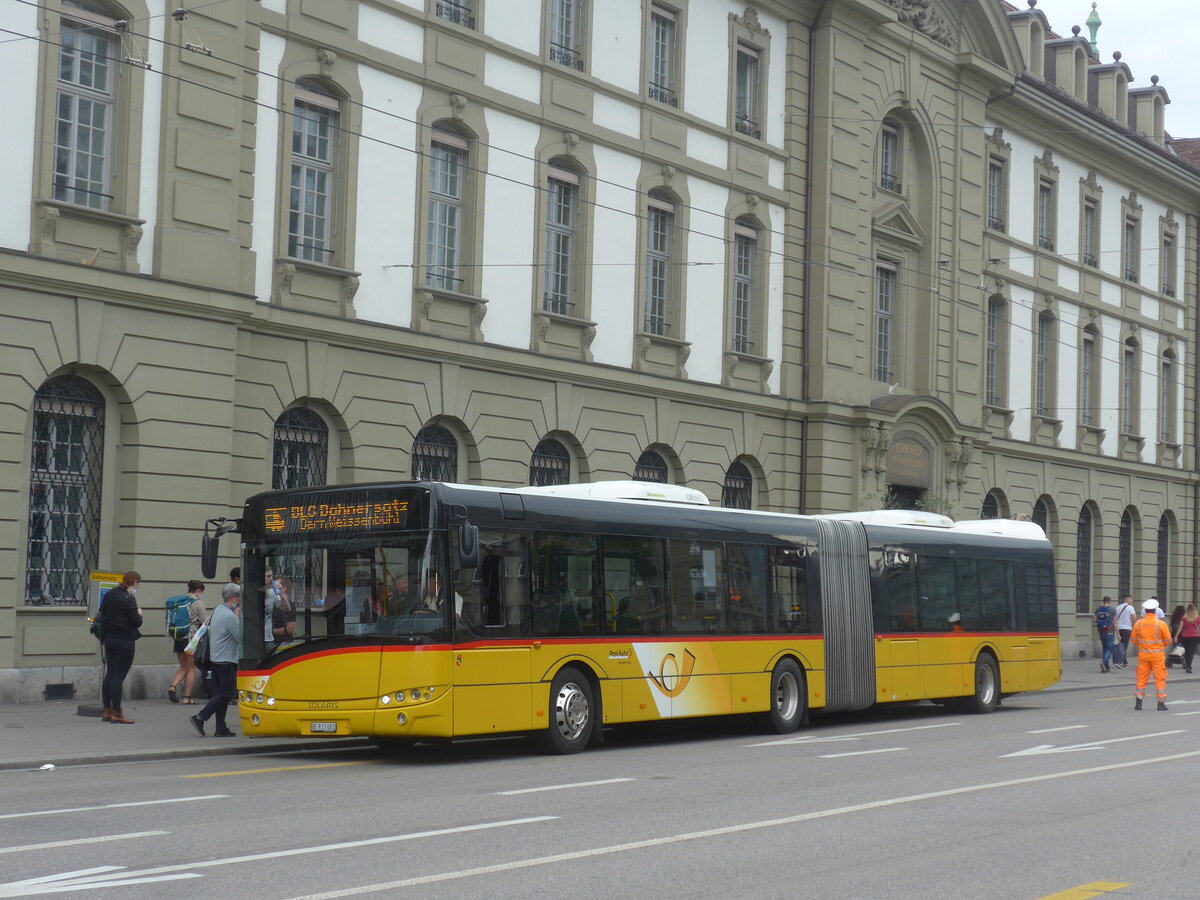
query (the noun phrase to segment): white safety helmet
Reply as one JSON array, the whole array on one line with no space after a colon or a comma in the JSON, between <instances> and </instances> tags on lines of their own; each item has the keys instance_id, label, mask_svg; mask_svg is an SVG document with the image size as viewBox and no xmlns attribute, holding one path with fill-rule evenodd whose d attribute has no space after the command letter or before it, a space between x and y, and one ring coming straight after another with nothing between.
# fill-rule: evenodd
<instances>
[{"instance_id":1,"label":"white safety helmet","mask_svg":"<svg viewBox=\"0 0 1200 900\"><path fill-rule=\"evenodd\" d=\"M1147 612L1157 610L1159 606L1158 601L1154 598L1148 598L1142 605L1143 611Z\"/></svg>"}]
</instances>

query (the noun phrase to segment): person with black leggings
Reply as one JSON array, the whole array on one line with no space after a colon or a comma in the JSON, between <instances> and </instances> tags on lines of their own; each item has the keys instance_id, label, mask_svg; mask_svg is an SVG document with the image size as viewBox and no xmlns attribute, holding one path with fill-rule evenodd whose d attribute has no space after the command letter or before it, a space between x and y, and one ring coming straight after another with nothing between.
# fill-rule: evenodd
<instances>
[{"instance_id":1,"label":"person with black leggings","mask_svg":"<svg viewBox=\"0 0 1200 900\"><path fill-rule=\"evenodd\" d=\"M122 709L123 683L133 663L136 640L141 637L139 629L143 621L142 612L135 599L141 579L139 573L131 571L125 573L119 586L109 590L102 600L101 609L104 619L103 645L105 661L101 690L103 710L102 721L120 724L133 724L133 720L124 716Z\"/></svg>"}]
</instances>

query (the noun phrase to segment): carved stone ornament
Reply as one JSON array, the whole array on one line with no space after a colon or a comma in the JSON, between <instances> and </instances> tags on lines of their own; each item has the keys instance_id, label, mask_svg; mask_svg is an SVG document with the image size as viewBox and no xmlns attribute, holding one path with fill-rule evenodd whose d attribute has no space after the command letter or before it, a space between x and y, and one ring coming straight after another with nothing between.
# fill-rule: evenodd
<instances>
[{"instance_id":1,"label":"carved stone ornament","mask_svg":"<svg viewBox=\"0 0 1200 900\"><path fill-rule=\"evenodd\" d=\"M573 158L576 156L577 149L580 139L577 133L570 131L563 132L563 140L565 147L566 156Z\"/></svg>"},{"instance_id":2,"label":"carved stone ornament","mask_svg":"<svg viewBox=\"0 0 1200 900\"><path fill-rule=\"evenodd\" d=\"M752 34L757 35L761 35L766 38L770 37L769 31L760 23L758 11L753 7L747 7L743 15L739 17L734 13L729 13L729 18L744 28Z\"/></svg>"},{"instance_id":3,"label":"carved stone ornament","mask_svg":"<svg viewBox=\"0 0 1200 900\"><path fill-rule=\"evenodd\" d=\"M675 176L676 172L675 167L665 164L661 168L661 174L665 183L670 184Z\"/></svg>"},{"instance_id":4,"label":"carved stone ornament","mask_svg":"<svg viewBox=\"0 0 1200 900\"><path fill-rule=\"evenodd\" d=\"M56 230L61 214L58 208L50 206L42 206L40 209L40 215L42 219L42 234L44 240L53 243L56 238Z\"/></svg>"},{"instance_id":5,"label":"carved stone ornament","mask_svg":"<svg viewBox=\"0 0 1200 900\"><path fill-rule=\"evenodd\" d=\"M292 285L296 272L296 266L291 263L282 263L278 266L277 273L279 283L280 293L284 294L291 293Z\"/></svg>"},{"instance_id":6,"label":"carved stone ornament","mask_svg":"<svg viewBox=\"0 0 1200 900\"><path fill-rule=\"evenodd\" d=\"M360 279L354 275L343 276L342 283L342 302L347 306L352 305L355 296L360 286Z\"/></svg>"},{"instance_id":7,"label":"carved stone ornament","mask_svg":"<svg viewBox=\"0 0 1200 900\"><path fill-rule=\"evenodd\" d=\"M884 0L888 5L897 10L899 22L910 26L947 48L953 46L954 31L933 6L932 0Z\"/></svg>"},{"instance_id":8,"label":"carved stone ornament","mask_svg":"<svg viewBox=\"0 0 1200 900\"><path fill-rule=\"evenodd\" d=\"M756 212L760 202L760 199L758 195L753 193L748 193L745 198L746 203L748 210L752 213Z\"/></svg>"},{"instance_id":9,"label":"carved stone ornament","mask_svg":"<svg viewBox=\"0 0 1200 900\"><path fill-rule=\"evenodd\" d=\"M122 228L123 234L124 257L128 259L136 256L137 250L144 233L141 226L134 224L127 224Z\"/></svg>"},{"instance_id":10,"label":"carved stone ornament","mask_svg":"<svg viewBox=\"0 0 1200 900\"><path fill-rule=\"evenodd\" d=\"M333 69L337 62L337 55L333 50L322 47L317 50L317 57L321 67L322 73L327 77L331 75Z\"/></svg>"},{"instance_id":11,"label":"carved stone ornament","mask_svg":"<svg viewBox=\"0 0 1200 900\"><path fill-rule=\"evenodd\" d=\"M461 94L454 93L450 95L450 103L453 119L461 121L463 118L467 103L467 99Z\"/></svg>"},{"instance_id":12,"label":"carved stone ornament","mask_svg":"<svg viewBox=\"0 0 1200 900\"><path fill-rule=\"evenodd\" d=\"M550 325L550 320L548 316L542 315L535 315L535 322L536 338L539 344L544 344L546 340Z\"/></svg>"},{"instance_id":13,"label":"carved stone ornament","mask_svg":"<svg viewBox=\"0 0 1200 900\"><path fill-rule=\"evenodd\" d=\"M1002 151L1011 151L1011 145L1004 141L1004 133L1003 129L999 127L995 127L987 139L991 145Z\"/></svg>"},{"instance_id":14,"label":"carved stone ornament","mask_svg":"<svg viewBox=\"0 0 1200 900\"><path fill-rule=\"evenodd\" d=\"M1089 194L1098 195L1103 192L1103 186L1099 183L1095 171L1089 171L1086 177L1081 180L1081 185Z\"/></svg>"},{"instance_id":15,"label":"carved stone ornament","mask_svg":"<svg viewBox=\"0 0 1200 900\"><path fill-rule=\"evenodd\" d=\"M582 336L583 345L583 350L588 351L597 335L597 329L595 325L589 325L584 328Z\"/></svg>"}]
</instances>

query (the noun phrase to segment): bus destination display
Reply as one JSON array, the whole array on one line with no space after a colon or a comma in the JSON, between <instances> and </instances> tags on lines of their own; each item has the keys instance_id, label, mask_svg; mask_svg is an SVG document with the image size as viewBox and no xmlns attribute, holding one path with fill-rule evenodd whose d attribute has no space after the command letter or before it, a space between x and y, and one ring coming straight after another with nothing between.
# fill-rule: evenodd
<instances>
[{"instance_id":1,"label":"bus destination display","mask_svg":"<svg viewBox=\"0 0 1200 900\"><path fill-rule=\"evenodd\" d=\"M370 502L352 503L325 503L268 507L263 509L263 521L265 532L272 534L390 528L404 527L411 506L408 500L391 499Z\"/></svg>"}]
</instances>

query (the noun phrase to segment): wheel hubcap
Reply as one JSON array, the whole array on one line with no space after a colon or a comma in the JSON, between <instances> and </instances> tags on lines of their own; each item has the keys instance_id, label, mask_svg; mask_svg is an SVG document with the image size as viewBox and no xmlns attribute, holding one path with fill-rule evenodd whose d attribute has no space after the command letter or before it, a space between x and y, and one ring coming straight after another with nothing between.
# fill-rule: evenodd
<instances>
[{"instance_id":1,"label":"wheel hubcap","mask_svg":"<svg viewBox=\"0 0 1200 900\"><path fill-rule=\"evenodd\" d=\"M995 691L995 681L993 669L988 666L982 666L979 673L977 689L980 700L986 704L990 704L993 699Z\"/></svg>"},{"instance_id":2,"label":"wheel hubcap","mask_svg":"<svg viewBox=\"0 0 1200 900\"><path fill-rule=\"evenodd\" d=\"M781 674L776 687L775 705L778 712L782 718L790 720L795 715L799 701L799 689L795 678L789 671Z\"/></svg>"},{"instance_id":3,"label":"wheel hubcap","mask_svg":"<svg viewBox=\"0 0 1200 900\"><path fill-rule=\"evenodd\" d=\"M587 699L579 686L573 683L567 683L562 686L556 698L555 707L556 726L561 734L569 740L577 740L587 727L590 717L590 712Z\"/></svg>"}]
</instances>

